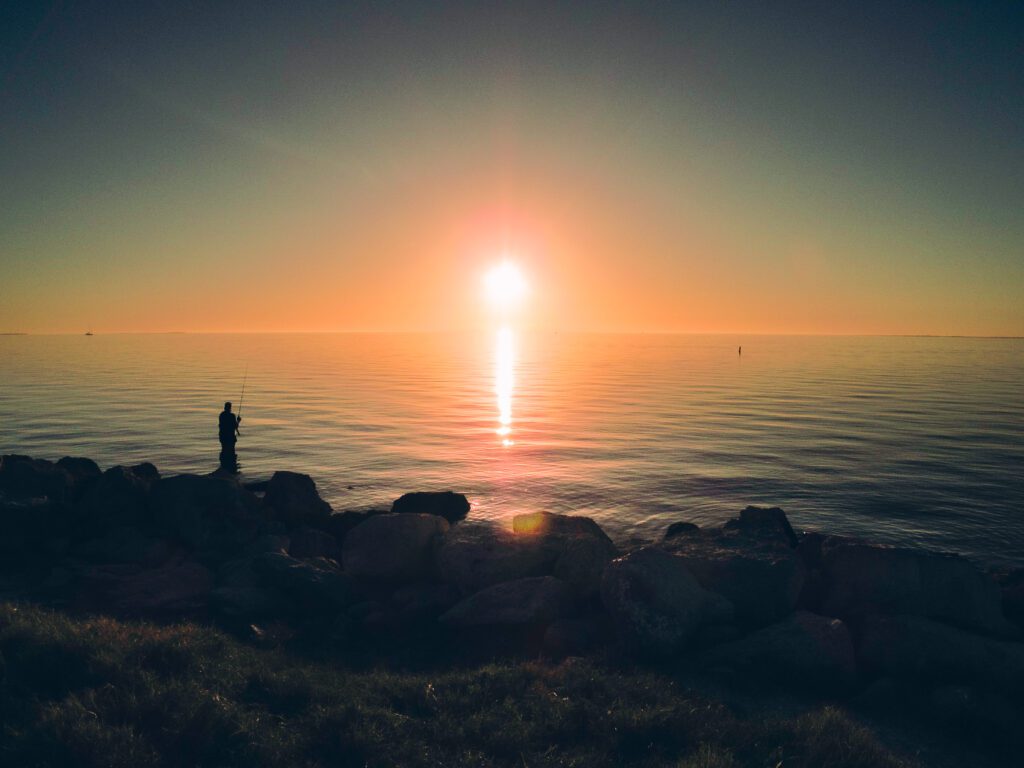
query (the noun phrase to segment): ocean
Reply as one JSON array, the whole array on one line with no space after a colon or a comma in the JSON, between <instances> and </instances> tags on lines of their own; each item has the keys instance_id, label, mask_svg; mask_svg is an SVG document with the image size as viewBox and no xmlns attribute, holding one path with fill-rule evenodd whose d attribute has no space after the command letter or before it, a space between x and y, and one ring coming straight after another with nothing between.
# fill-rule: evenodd
<instances>
[{"instance_id":1,"label":"ocean","mask_svg":"<svg viewBox=\"0 0 1024 768\"><path fill-rule=\"evenodd\" d=\"M257 480L279 468L308 473L335 510L384 508L406 491L452 489L470 497L473 518L507 521L516 513L535 510L590 515L620 542L656 539L675 520L718 525L749 504L783 506L795 527L860 536L882 542L959 552L985 565L1024 564L1024 340L979 338L545 334L505 328L474 334L333 334L0 336L0 451L53 459L68 455L93 457L102 467L151 460L165 474L214 471L218 460L217 417L225 399L241 405L242 435L237 448L244 478Z\"/></svg>"}]
</instances>

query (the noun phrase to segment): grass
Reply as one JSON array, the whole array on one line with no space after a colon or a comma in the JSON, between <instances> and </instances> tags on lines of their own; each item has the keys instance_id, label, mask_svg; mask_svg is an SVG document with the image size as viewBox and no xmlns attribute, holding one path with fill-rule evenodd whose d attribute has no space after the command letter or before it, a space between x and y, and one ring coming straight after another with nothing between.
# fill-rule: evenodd
<instances>
[{"instance_id":1,"label":"grass","mask_svg":"<svg viewBox=\"0 0 1024 768\"><path fill-rule=\"evenodd\" d=\"M95 617L77 618L35 606L0 603L0 765L7 766L357 766L671 766L675 768L801 767L838 768L894 767L908 765L885 748L870 731L836 708L818 707L792 717L741 716L724 705L686 689L669 676L650 671L613 669L599 661L576 660L559 664L511 661L429 671L402 672L372 667L356 669L294 655L282 649L253 647L215 629L189 624L163 626Z\"/></svg>"}]
</instances>

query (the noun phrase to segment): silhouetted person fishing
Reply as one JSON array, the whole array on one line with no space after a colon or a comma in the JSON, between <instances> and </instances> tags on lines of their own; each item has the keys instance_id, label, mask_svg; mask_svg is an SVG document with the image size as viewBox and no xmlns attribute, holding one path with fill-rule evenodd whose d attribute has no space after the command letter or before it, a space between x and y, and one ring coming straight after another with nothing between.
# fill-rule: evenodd
<instances>
[{"instance_id":1,"label":"silhouetted person fishing","mask_svg":"<svg viewBox=\"0 0 1024 768\"><path fill-rule=\"evenodd\" d=\"M240 434L239 428L241 417L232 413L232 403L230 401L224 403L224 409L219 416L219 439L221 444L220 465L223 470L237 473L238 467L237 455L235 451L235 445Z\"/></svg>"}]
</instances>

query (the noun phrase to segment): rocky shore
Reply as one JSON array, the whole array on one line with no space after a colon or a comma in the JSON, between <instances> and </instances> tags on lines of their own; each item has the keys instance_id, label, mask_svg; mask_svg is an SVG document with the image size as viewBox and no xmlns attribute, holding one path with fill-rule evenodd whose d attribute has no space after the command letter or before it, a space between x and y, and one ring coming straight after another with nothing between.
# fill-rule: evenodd
<instances>
[{"instance_id":1,"label":"rocky shore","mask_svg":"<svg viewBox=\"0 0 1024 768\"><path fill-rule=\"evenodd\" d=\"M409 493L394 501L389 511L334 513L309 476L282 470L263 483L245 484L230 476L162 475L151 463L102 469L87 458L64 458L56 462L8 454L0 458L0 591L5 599L28 600L77 612L164 621L183 619L207 621L258 639L267 630L315 633L331 642L416 643L426 652L544 655L556 659L604 652L648 664L684 665L737 685L764 684L885 707L912 691L943 719L973 718L987 727L1020 721L1024 699L1024 570L986 572L956 555L884 546L818 532L795 531L779 508L748 507L719 528L700 528L683 520L669 527L662 541L623 552L590 518L538 512L516 515L510 529L473 519L469 503L461 493Z\"/></svg>"}]
</instances>

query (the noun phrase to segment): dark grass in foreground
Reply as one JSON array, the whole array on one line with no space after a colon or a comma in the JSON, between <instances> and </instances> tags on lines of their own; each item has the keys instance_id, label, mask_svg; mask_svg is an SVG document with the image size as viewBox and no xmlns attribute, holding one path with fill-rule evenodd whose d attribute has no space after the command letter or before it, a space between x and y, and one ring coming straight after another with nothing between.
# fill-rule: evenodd
<instances>
[{"instance_id":1,"label":"dark grass in foreground","mask_svg":"<svg viewBox=\"0 0 1024 768\"><path fill-rule=\"evenodd\" d=\"M514 661L432 673L342 669L297 658L282 651L250 647L217 630L186 624L170 626L122 622L103 617L79 619L30 605L0 604L0 722L0 766L364 766L610 766L626 764L721 768L729 766L813 766L845 768L907 765L888 752L868 730L837 710L825 706L792 718L759 714L744 720L722 705L685 690L669 678L649 672L616 672L596 662L576 661L557 665Z\"/></svg>"}]
</instances>

